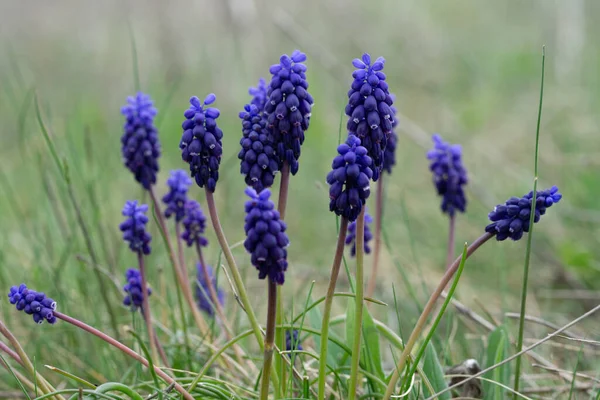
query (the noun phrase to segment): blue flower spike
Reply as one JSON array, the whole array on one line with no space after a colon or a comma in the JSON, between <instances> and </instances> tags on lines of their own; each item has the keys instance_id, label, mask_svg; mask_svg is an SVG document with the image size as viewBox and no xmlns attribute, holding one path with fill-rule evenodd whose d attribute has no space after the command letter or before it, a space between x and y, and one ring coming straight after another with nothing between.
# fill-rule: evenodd
<instances>
[{"instance_id":1,"label":"blue flower spike","mask_svg":"<svg viewBox=\"0 0 600 400\"><path fill-rule=\"evenodd\" d=\"M174 216L176 222L181 222L185 216L185 205L187 201L187 193L192 181L184 170L172 170L170 176L167 181L167 185L169 186L169 191L162 199L166 205L165 216L167 218Z\"/></svg>"},{"instance_id":2,"label":"blue flower spike","mask_svg":"<svg viewBox=\"0 0 600 400\"><path fill-rule=\"evenodd\" d=\"M46 296L44 293L35 291L27 288L25 284L20 285L11 287L8 294L9 302L15 306L17 310L22 311L29 315L32 315L34 322L41 325L45 320L50 324L55 324L57 320L52 311L56 310L57 304L54 300Z\"/></svg>"},{"instance_id":3,"label":"blue flower spike","mask_svg":"<svg viewBox=\"0 0 600 400\"><path fill-rule=\"evenodd\" d=\"M129 248L135 252L141 252L144 254L150 254L151 248L150 249L151 236L146 230L146 225L148 221L146 214L149 205L143 204L138 205L138 201L127 201L121 214L126 217L125 221L120 224L120 229L123 233L123 239L129 243Z\"/></svg>"},{"instance_id":4,"label":"blue flower spike","mask_svg":"<svg viewBox=\"0 0 600 400\"><path fill-rule=\"evenodd\" d=\"M125 274L127 283L124 285L123 290L125 293L123 304L131 309L131 311L135 311L143 307L144 293L142 286L142 279L140 271L137 269L128 269ZM147 288L149 297L152 293L151 288Z\"/></svg>"},{"instance_id":5,"label":"blue flower spike","mask_svg":"<svg viewBox=\"0 0 600 400\"><path fill-rule=\"evenodd\" d=\"M200 263L197 263L197 276L196 295L197 304L199 308L210 316L214 316L216 311L213 305L209 284L206 280L203 267ZM224 305L225 299L225 293L217 284L213 269L210 265L206 266L210 282L217 294L217 298L220 305Z\"/></svg>"}]
</instances>

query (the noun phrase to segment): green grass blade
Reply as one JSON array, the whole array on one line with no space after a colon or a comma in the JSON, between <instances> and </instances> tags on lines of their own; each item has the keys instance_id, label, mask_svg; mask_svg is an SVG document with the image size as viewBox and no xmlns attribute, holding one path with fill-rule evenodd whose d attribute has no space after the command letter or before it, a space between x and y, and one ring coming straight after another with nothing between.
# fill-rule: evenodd
<instances>
[{"instance_id":1,"label":"green grass blade","mask_svg":"<svg viewBox=\"0 0 600 400\"><path fill-rule=\"evenodd\" d=\"M0 359L4 365L15 379L19 387L22 391L27 399L31 400L31 398L28 393L23 384L19 379L10 365L2 355L0 352Z\"/></svg>"}]
</instances>

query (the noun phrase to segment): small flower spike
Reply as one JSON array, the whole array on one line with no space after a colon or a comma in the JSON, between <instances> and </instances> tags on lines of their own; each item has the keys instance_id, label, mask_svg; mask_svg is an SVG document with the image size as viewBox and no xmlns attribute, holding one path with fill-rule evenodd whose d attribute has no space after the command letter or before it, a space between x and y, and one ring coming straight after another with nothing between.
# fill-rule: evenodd
<instances>
[{"instance_id":1,"label":"small flower spike","mask_svg":"<svg viewBox=\"0 0 600 400\"><path fill-rule=\"evenodd\" d=\"M130 307L131 311L135 311L143 307L143 300L144 292L142 288L142 279L140 271L137 269L128 269L125 274L127 283L124 285L123 290L126 294L124 298L123 303L125 306ZM149 297L152 293L151 288L147 288Z\"/></svg>"},{"instance_id":2,"label":"small flower spike","mask_svg":"<svg viewBox=\"0 0 600 400\"><path fill-rule=\"evenodd\" d=\"M306 59L306 55L295 49L290 58L287 54L281 55L280 63L269 67L272 78L267 90L267 99L264 109L267 119L267 128L275 147L279 159L280 169L284 161L288 162L292 175L296 174L299 168L298 160L301 153L301 146L304 142L305 132L309 126L313 97L307 92L308 86L305 73L308 68L303 63Z\"/></svg>"},{"instance_id":3,"label":"small flower spike","mask_svg":"<svg viewBox=\"0 0 600 400\"><path fill-rule=\"evenodd\" d=\"M516 241L522 238L524 232L529 232L530 228L531 205L533 192L530 192L521 198L513 197L506 201L505 205L497 205L494 209L488 216L492 223L485 227L485 231L489 233L495 234L497 240L502 241L508 238ZM541 215L545 214L547 208L560 201L563 196L554 185L551 189L537 191L535 210L534 223L539 222Z\"/></svg>"},{"instance_id":4,"label":"small flower spike","mask_svg":"<svg viewBox=\"0 0 600 400\"><path fill-rule=\"evenodd\" d=\"M121 138L122 148L122 155L125 166L134 174L136 180L146 189L150 189L151 185L156 184L156 176L159 169L158 160L161 154L161 149L157 131L153 122L157 112L150 97L144 93L138 92L135 97L131 96L127 99L128 104L121 108L121 112L125 117L124 132Z\"/></svg>"},{"instance_id":5,"label":"small flower spike","mask_svg":"<svg viewBox=\"0 0 600 400\"><path fill-rule=\"evenodd\" d=\"M295 350L299 351L303 350L303 348L300 341L299 335L299 331L297 330L289 331L291 330L286 330L286 350L289 351Z\"/></svg>"},{"instance_id":6,"label":"small flower spike","mask_svg":"<svg viewBox=\"0 0 600 400\"><path fill-rule=\"evenodd\" d=\"M202 104L196 95L190 99L190 107L184 113L185 120L182 124L183 132L179 147L182 152L182 159L189 164L191 176L195 178L196 183L200 187L206 186L209 191L214 192L218 178L218 171L222 153L222 141L223 133L217 125L216 121L220 114L220 112L217 108L205 107L215 102L216 98L215 94L209 94Z\"/></svg>"},{"instance_id":7,"label":"small flower spike","mask_svg":"<svg viewBox=\"0 0 600 400\"><path fill-rule=\"evenodd\" d=\"M44 293L35 291L27 288L26 284L22 284L19 286L12 286L9 291L8 296L10 303L16 306L16 310L23 311L27 314L32 315L34 321L38 324L42 324L44 320L53 325L57 320L53 313L57 306L57 303L52 299L47 297Z\"/></svg>"},{"instance_id":8,"label":"small flower spike","mask_svg":"<svg viewBox=\"0 0 600 400\"><path fill-rule=\"evenodd\" d=\"M437 189L438 195L442 196L441 210L445 213L453 217L457 210L464 213L467 202L464 191L463 186L468 182L467 173L462 163L461 145L452 145L443 141L440 135L436 134L432 136L434 143L434 148L427 153L427 158L431 160L430 169L433 174L433 181Z\"/></svg>"},{"instance_id":9,"label":"small flower spike","mask_svg":"<svg viewBox=\"0 0 600 400\"><path fill-rule=\"evenodd\" d=\"M383 170L391 174L393 166L396 164L396 159L395 155L397 144L398 139L398 135L396 132L396 128L398 124L398 118L396 117L397 111L395 107L391 106L393 122L392 123L392 130L388 137L386 147L384 153ZM394 99L395 95L391 95L392 99Z\"/></svg>"},{"instance_id":10,"label":"small flower spike","mask_svg":"<svg viewBox=\"0 0 600 400\"><path fill-rule=\"evenodd\" d=\"M248 93L253 97L250 104L256 106L262 115L264 110L267 99L267 87L266 82L264 78L260 78L258 84L256 88L253 87L249 88Z\"/></svg>"},{"instance_id":11,"label":"small flower spike","mask_svg":"<svg viewBox=\"0 0 600 400\"><path fill-rule=\"evenodd\" d=\"M330 185L330 210L341 216L348 218L350 222L355 221L370 194L370 181L373 177L372 160L367 154L367 149L361 145L361 140L357 137L353 135L349 135L346 143L338 146L337 150L339 155L334 158L332 165L332 170L327 176L327 181Z\"/></svg>"},{"instance_id":12,"label":"small flower spike","mask_svg":"<svg viewBox=\"0 0 600 400\"><path fill-rule=\"evenodd\" d=\"M185 206L185 216L183 220L184 231L180 237L186 242L189 247L197 243L202 247L208 246L208 240L203 235L206 228L206 218L199 204L193 200L188 200Z\"/></svg>"},{"instance_id":13,"label":"small flower spike","mask_svg":"<svg viewBox=\"0 0 600 400\"><path fill-rule=\"evenodd\" d=\"M192 183L192 181L184 170L173 170L167 182L170 189L168 193L162 199L167 206L165 213L165 218L175 217L176 222L181 222L185 215L185 206L187 199L187 194L189 187Z\"/></svg>"},{"instance_id":14,"label":"small flower spike","mask_svg":"<svg viewBox=\"0 0 600 400\"><path fill-rule=\"evenodd\" d=\"M345 112L348 117L347 129L349 133L360 138L369 155L373 160L373 180L377 182L384 162L384 152L388 138L392 131L394 120L394 113L391 108L393 100L389 92L388 85L385 81L386 77L383 71L385 61L384 57L379 57L371 65L371 56L366 52L361 59L355 59L351 62L356 69L353 73L354 80L348 93L348 102Z\"/></svg>"},{"instance_id":15,"label":"small flower spike","mask_svg":"<svg viewBox=\"0 0 600 400\"><path fill-rule=\"evenodd\" d=\"M266 92L262 92L259 81L259 88L251 88L249 92L254 94L254 98L251 103L246 105L243 111L238 114L242 122L242 131L243 135L240 141L241 149L237 157L241 160L241 172L245 177L245 181L247 185L252 187L259 193L264 189L272 186L276 172L279 170L279 159L275 151L275 147L266 129L266 118L259 105L264 103L266 96ZM261 80L263 84L265 80Z\"/></svg>"},{"instance_id":16,"label":"small flower spike","mask_svg":"<svg viewBox=\"0 0 600 400\"><path fill-rule=\"evenodd\" d=\"M129 243L129 248L135 252L141 252L144 254L150 254L151 248L150 249L151 236L146 230L146 224L148 221L146 214L149 205L143 204L138 205L138 201L127 201L121 214L126 217L126 220L120 224L120 229L123 233L123 239Z\"/></svg>"},{"instance_id":17,"label":"small flower spike","mask_svg":"<svg viewBox=\"0 0 600 400\"><path fill-rule=\"evenodd\" d=\"M212 298L210 296L210 289L204 275L203 266L199 263L197 263L197 277L196 292L196 296L198 307L210 316L215 316L215 310L213 306ZM207 265L207 271L210 278L210 283L215 290L220 305L223 305L225 300L225 294L222 289L217 286L217 281L211 266Z\"/></svg>"},{"instance_id":18,"label":"small flower spike","mask_svg":"<svg viewBox=\"0 0 600 400\"><path fill-rule=\"evenodd\" d=\"M373 221L371 216L366 210L365 214L364 235L364 250L367 255L372 251L369 245L369 241L372 240L373 236L369 226ZM348 226L347 234L345 242L346 245L351 245L351 256L355 257L356 253L356 221L352 221Z\"/></svg>"},{"instance_id":19,"label":"small flower spike","mask_svg":"<svg viewBox=\"0 0 600 400\"><path fill-rule=\"evenodd\" d=\"M251 262L259 270L259 279L264 279L268 276L272 281L280 285L284 283L284 273L288 268L286 247L290 244L286 232L286 223L280 219L279 213L275 208L273 203L269 198L271 192L267 189L258 194L251 188L247 188L245 192L251 199L245 203L246 216L245 225L246 239L244 243L245 248L251 255Z\"/></svg>"}]
</instances>

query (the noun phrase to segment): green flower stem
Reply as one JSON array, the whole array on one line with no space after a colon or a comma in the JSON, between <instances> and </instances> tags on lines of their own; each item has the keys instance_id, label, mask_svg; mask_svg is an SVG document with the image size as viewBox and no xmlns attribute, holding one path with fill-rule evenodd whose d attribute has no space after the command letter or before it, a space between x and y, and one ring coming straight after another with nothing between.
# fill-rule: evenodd
<instances>
[{"instance_id":1,"label":"green flower stem","mask_svg":"<svg viewBox=\"0 0 600 400\"><path fill-rule=\"evenodd\" d=\"M54 310L54 315L55 317L73 325L87 332L92 334L118 349L124 353L147 367L151 364L146 359L122 343L100 331L74 318ZM172 384L179 393L187 400L194 400L193 396L188 392L172 378L155 365L153 368L156 374L168 384Z\"/></svg>"},{"instance_id":2,"label":"green flower stem","mask_svg":"<svg viewBox=\"0 0 600 400\"><path fill-rule=\"evenodd\" d=\"M449 217L449 225L448 242L446 262L446 269L450 268L451 263L454 258L455 236L455 226L456 218L455 213Z\"/></svg>"},{"instance_id":3,"label":"green flower stem","mask_svg":"<svg viewBox=\"0 0 600 400\"><path fill-rule=\"evenodd\" d=\"M403 371L407 360L425 325L429 316L432 312L438 299L446 286L451 279L458 268L462 259L462 256L455 260L445 273L437 287L430 297L409 338L401 355L397 365L391 377L385 394L383 400L389 400L393 393L401 372ZM467 258L486 242L495 235L486 233L477 239L468 247L466 256Z\"/></svg>"},{"instance_id":4,"label":"green flower stem","mask_svg":"<svg viewBox=\"0 0 600 400\"><path fill-rule=\"evenodd\" d=\"M276 310L277 308L277 283L268 278L268 304L267 319L266 332L264 344L264 360L260 394L260 400L268 400L269 390L269 380L273 356L275 335ZM275 390L279 390L276 387Z\"/></svg>"},{"instance_id":5,"label":"green flower stem","mask_svg":"<svg viewBox=\"0 0 600 400\"><path fill-rule=\"evenodd\" d=\"M381 236L383 212L383 199L384 193L383 189L384 173L382 173L379 178L377 185L376 199L375 218L374 246L373 249L373 260L371 272L367 286L366 297L372 297L376 287L379 262L381 247Z\"/></svg>"},{"instance_id":6,"label":"green flower stem","mask_svg":"<svg viewBox=\"0 0 600 400\"><path fill-rule=\"evenodd\" d=\"M290 172L290 167L288 162L284 161L281 172L279 196L277 205L281 220L285 220L285 219L289 188ZM281 393L286 393L287 387L286 370L282 359L283 355L279 355L275 357L275 368L281 378L281 385L282 383ZM278 327L283 324L283 290L281 285L277 285L277 292L276 319L276 324ZM276 327L275 336L275 341L276 345L280 350L285 348L285 337L284 330Z\"/></svg>"},{"instance_id":7,"label":"green flower stem","mask_svg":"<svg viewBox=\"0 0 600 400\"><path fill-rule=\"evenodd\" d=\"M180 291L176 290L179 312L183 330L185 347L186 347L187 363L189 369L191 370L191 359L192 357L188 331L187 320L186 318ZM178 250L179 264L182 276L186 282L189 281L185 260L181 235L181 224L176 221L175 226L176 238ZM174 278L177 282L177 272L173 269ZM191 285L187 284L185 285L188 287Z\"/></svg>"},{"instance_id":8,"label":"green flower stem","mask_svg":"<svg viewBox=\"0 0 600 400\"><path fill-rule=\"evenodd\" d=\"M337 281L342 261L345 242L348 224L348 219L342 216L341 220L336 248L328 287L326 295L324 299L324 307L321 331L321 338L319 364L318 387L318 399L321 400L325 399L325 387L327 371L327 355L329 336L329 327L331 314L331 310Z\"/></svg>"},{"instance_id":9,"label":"green flower stem","mask_svg":"<svg viewBox=\"0 0 600 400\"><path fill-rule=\"evenodd\" d=\"M142 299L143 305L141 309L146 326L150 349L151 349L151 353L155 363L158 363L159 357L157 345L155 338L155 332L153 328L149 302L149 295L146 276L144 257L141 251L138 251L138 266L139 266L142 283Z\"/></svg>"},{"instance_id":10,"label":"green flower stem","mask_svg":"<svg viewBox=\"0 0 600 400\"><path fill-rule=\"evenodd\" d=\"M353 340L351 366L350 381L348 389L348 400L355 400L358 383L359 368L361 348L362 324L362 320L364 304L364 273L363 269L364 259L364 229L365 223L364 218L366 207L363 206L361 211L356 221L356 281L355 327Z\"/></svg>"}]
</instances>

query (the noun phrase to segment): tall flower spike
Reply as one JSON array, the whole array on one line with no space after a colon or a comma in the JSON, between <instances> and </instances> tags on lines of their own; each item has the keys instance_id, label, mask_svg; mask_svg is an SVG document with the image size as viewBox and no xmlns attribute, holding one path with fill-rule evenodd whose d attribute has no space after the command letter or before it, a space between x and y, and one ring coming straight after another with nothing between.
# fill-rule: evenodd
<instances>
[{"instance_id":1,"label":"tall flower spike","mask_svg":"<svg viewBox=\"0 0 600 400\"><path fill-rule=\"evenodd\" d=\"M398 123L397 112L396 107L390 106L392 113L392 130L387 138L387 142L386 147L384 151L383 170L391 174L393 166L396 164L396 158L395 154L397 145L398 137L396 130ZM391 93L392 100L395 100L395 96Z\"/></svg>"},{"instance_id":2,"label":"tall flower spike","mask_svg":"<svg viewBox=\"0 0 600 400\"><path fill-rule=\"evenodd\" d=\"M289 331L291 330L286 330L285 334L286 336L286 351L290 351L294 350L299 351L303 350L303 348L300 341L299 335L299 331L297 330Z\"/></svg>"},{"instance_id":3,"label":"tall flower spike","mask_svg":"<svg viewBox=\"0 0 600 400\"><path fill-rule=\"evenodd\" d=\"M257 192L261 192L263 189L271 187L274 181L275 174L279 168L279 160L272 141L266 129L266 119L259 105L265 101L266 93L261 90L260 81L258 88L251 88L249 92L254 94L254 98L251 103L246 105L243 111L238 114L242 122L242 131L243 135L240 141L241 149L237 157L241 160L240 172L245 176L245 181L247 185L253 187ZM261 80L264 85L264 80Z\"/></svg>"},{"instance_id":4,"label":"tall flower spike","mask_svg":"<svg viewBox=\"0 0 600 400\"><path fill-rule=\"evenodd\" d=\"M370 181L373 177L372 160L367 154L367 149L361 145L361 140L357 137L353 135L349 135L346 143L339 145L337 149L339 155L335 157L332 163L332 170L327 176L327 181L330 185L330 210L341 216L348 218L349 221L355 221L370 194Z\"/></svg>"},{"instance_id":5,"label":"tall flower spike","mask_svg":"<svg viewBox=\"0 0 600 400\"><path fill-rule=\"evenodd\" d=\"M197 275L196 294L197 303L199 308L211 316L215 316L215 311L212 300L210 296L210 289L206 281L202 264L197 263ZM217 286L217 282L212 267L206 264L207 271L210 278L210 283L216 291L219 303L223 306L225 299L225 294L222 289Z\"/></svg>"},{"instance_id":6,"label":"tall flower spike","mask_svg":"<svg viewBox=\"0 0 600 400\"><path fill-rule=\"evenodd\" d=\"M521 198L513 197L506 201L505 205L497 205L494 209L488 216L492 223L486 226L485 231L489 233L495 234L497 240L502 241L508 238L516 241L522 238L524 232L529 232L530 228L531 204L533 196L532 191ZM535 210L534 223L539 222L541 215L545 214L547 208L560 201L563 196L554 185L552 188L540 191L537 191Z\"/></svg>"},{"instance_id":7,"label":"tall flower spike","mask_svg":"<svg viewBox=\"0 0 600 400\"><path fill-rule=\"evenodd\" d=\"M433 174L433 181L437 189L438 195L442 196L441 210L453 217L456 211L464 212L466 207L467 202L464 191L463 186L468 182L466 170L462 163L462 153L460 145L452 145L443 141L440 135L436 134L432 136L434 143L434 148L427 153L427 158L431 160L430 169Z\"/></svg>"},{"instance_id":8,"label":"tall flower spike","mask_svg":"<svg viewBox=\"0 0 600 400\"><path fill-rule=\"evenodd\" d=\"M201 246L204 247L208 245L208 240L203 235L206 228L206 218L199 204L193 200L188 200L185 206L185 216L183 220L184 231L180 237L186 242L189 247L197 243Z\"/></svg>"},{"instance_id":9,"label":"tall flower spike","mask_svg":"<svg viewBox=\"0 0 600 400\"><path fill-rule=\"evenodd\" d=\"M270 67L270 72L273 76L267 90L268 98L264 108L267 118L267 128L276 148L280 169L284 161L288 162L292 176L297 173L299 166L298 160L301 153L301 146L304 142L305 132L309 126L313 97L307 92L308 86L305 73L308 68L303 63L306 59L306 55L296 49L290 57L286 54L282 55L279 63Z\"/></svg>"},{"instance_id":10,"label":"tall flower spike","mask_svg":"<svg viewBox=\"0 0 600 400\"><path fill-rule=\"evenodd\" d=\"M385 59L380 56L372 65L370 55L366 52L361 59L355 59L351 62L356 69L353 73L354 80L348 93L348 103L345 112L349 119L347 125L348 132L360 138L369 155L373 160L373 180L377 182L384 162L384 152L388 137L392 131L394 114L391 108L393 100L389 92L388 85L385 81L386 77L382 71L384 67Z\"/></svg>"},{"instance_id":11,"label":"tall flower spike","mask_svg":"<svg viewBox=\"0 0 600 400\"><path fill-rule=\"evenodd\" d=\"M372 240L373 236L369 226L373 221L371 216L366 210L365 214L364 235L364 250L367 255L372 251L369 245L369 241ZM348 226L347 234L345 242L346 245L351 245L351 256L356 256L356 221L352 221Z\"/></svg>"},{"instance_id":12,"label":"tall flower spike","mask_svg":"<svg viewBox=\"0 0 600 400\"><path fill-rule=\"evenodd\" d=\"M123 304L128 307L130 307L131 311L135 311L143 307L144 293L142 287L142 279L140 271L137 269L128 269L125 275L127 283L124 285L123 290L125 293ZM151 288L147 288L149 297L152 293Z\"/></svg>"},{"instance_id":13,"label":"tall flower spike","mask_svg":"<svg viewBox=\"0 0 600 400\"><path fill-rule=\"evenodd\" d=\"M23 311L27 314L32 315L34 321L38 324L42 324L44 320L51 324L56 323L56 318L53 314L53 312L56 308L57 304L53 299L47 297L44 293L35 291L27 288L26 284L22 284L19 286L12 286L9 291L8 296L10 303L16 306L16 310Z\"/></svg>"},{"instance_id":14,"label":"tall flower spike","mask_svg":"<svg viewBox=\"0 0 600 400\"><path fill-rule=\"evenodd\" d=\"M259 279L264 279L268 276L272 281L278 284L284 284L284 273L287 269L287 247L290 242L286 233L286 223L280 219L279 213L275 208L273 203L270 199L270 192L267 188L259 194L252 188L247 188L245 192L251 199L245 203L246 216L244 229L247 237L244 243L245 248L251 255L251 262L259 270Z\"/></svg>"},{"instance_id":15,"label":"tall flower spike","mask_svg":"<svg viewBox=\"0 0 600 400\"><path fill-rule=\"evenodd\" d=\"M209 94L202 104L196 95L190 99L190 107L184 113L185 120L182 124L183 132L179 147L182 151L182 159L189 164L190 172L199 187L206 187L212 192L214 192L218 178L218 171L222 154L222 141L223 133L217 125L216 121L220 114L219 109L205 106L213 104L216 99L215 94Z\"/></svg>"},{"instance_id":16,"label":"tall flower spike","mask_svg":"<svg viewBox=\"0 0 600 400\"><path fill-rule=\"evenodd\" d=\"M157 113L149 96L139 91L135 97L131 96L127 99L128 104L121 108L121 112L125 117L124 132L121 138L122 148L122 155L125 166L134 174L136 180L146 189L150 189L151 185L156 183L156 176L159 168L158 159L161 154L160 144L157 131L154 125L154 118Z\"/></svg>"},{"instance_id":17,"label":"tall flower spike","mask_svg":"<svg viewBox=\"0 0 600 400\"><path fill-rule=\"evenodd\" d=\"M168 193L163 197L163 201L167 206L164 217L169 218L174 215L176 222L181 222L185 215L185 206L187 199L187 194L189 187L192 183L192 181L184 170L173 170L167 182L170 189Z\"/></svg>"},{"instance_id":18,"label":"tall flower spike","mask_svg":"<svg viewBox=\"0 0 600 400\"><path fill-rule=\"evenodd\" d=\"M126 220L120 224L120 229L123 233L123 239L129 243L129 247L132 251L136 252L140 251L144 254L150 254L151 249L150 248L151 236L146 230L146 223L148 222L148 218L145 213L148 209L148 205L144 204L138 205L138 201L127 201L121 214L126 217Z\"/></svg>"}]
</instances>

